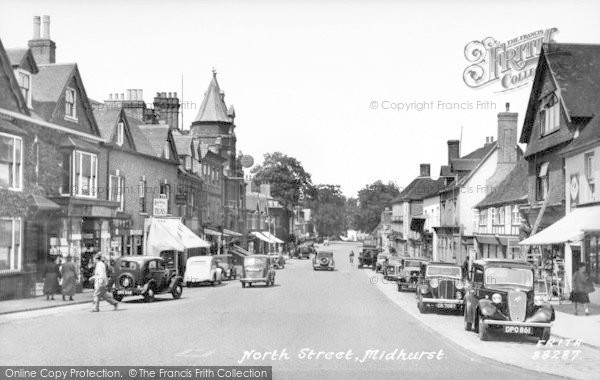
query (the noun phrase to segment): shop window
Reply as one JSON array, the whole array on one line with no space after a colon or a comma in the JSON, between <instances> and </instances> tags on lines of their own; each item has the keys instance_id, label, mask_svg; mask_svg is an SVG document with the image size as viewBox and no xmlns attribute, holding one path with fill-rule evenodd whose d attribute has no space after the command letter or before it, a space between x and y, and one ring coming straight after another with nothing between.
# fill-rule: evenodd
<instances>
[{"instance_id":1,"label":"shop window","mask_svg":"<svg viewBox=\"0 0 600 380\"><path fill-rule=\"evenodd\" d=\"M16 190L21 190L23 186L22 179L22 162L23 158L22 145L22 139L19 137L0 133L0 187Z\"/></svg>"},{"instance_id":2,"label":"shop window","mask_svg":"<svg viewBox=\"0 0 600 380\"><path fill-rule=\"evenodd\" d=\"M548 190L549 180L549 176L548 169L549 163L545 162L538 166L537 170L536 181L536 201L542 201L546 199Z\"/></svg>"},{"instance_id":3,"label":"shop window","mask_svg":"<svg viewBox=\"0 0 600 380\"><path fill-rule=\"evenodd\" d=\"M0 218L0 273L4 271L12 271L21 269L21 219L17 218Z\"/></svg>"},{"instance_id":4,"label":"shop window","mask_svg":"<svg viewBox=\"0 0 600 380\"><path fill-rule=\"evenodd\" d=\"M543 136L555 131L558 130L560 122L560 105L557 97L555 94L551 94L551 95L545 98L542 103L542 108L540 112L540 116L541 134Z\"/></svg>"},{"instance_id":5,"label":"shop window","mask_svg":"<svg viewBox=\"0 0 600 380\"><path fill-rule=\"evenodd\" d=\"M109 200L114 202L118 202L119 206L118 211L124 211L124 177L117 175L109 175Z\"/></svg>"},{"instance_id":6,"label":"shop window","mask_svg":"<svg viewBox=\"0 0 600 380\"><path fill-rule=\"evenodd\" d=\"M89 197L96 198L97 180L97 155L79 151L75 151L74 156L74 178L73 195L85 197Z\"/></svg>"},{"instance_id":7,"label":"shop window","mask_svg":"<svg viewBox=\"0 0 600 380\"><path fill-rule=\"evenodd\" d=\"M65 93L65 119L68 119L77 120L76 97L76 92L75 90L71 88L67 88L66 92Z\"/></svg>"},{"instance_id":8,"label":"shop window","mask_svg":"<svg viewBox=\"0 0 600 380\"><path fill-rule=\"evenodd\" d=\"M590 152L585 154L584 158L585 170L585 174L587 181L590 193L590 200L595 200L595 192L594 169L593 163L594 159L594 152Z\"/></svg>"}]
</instances>

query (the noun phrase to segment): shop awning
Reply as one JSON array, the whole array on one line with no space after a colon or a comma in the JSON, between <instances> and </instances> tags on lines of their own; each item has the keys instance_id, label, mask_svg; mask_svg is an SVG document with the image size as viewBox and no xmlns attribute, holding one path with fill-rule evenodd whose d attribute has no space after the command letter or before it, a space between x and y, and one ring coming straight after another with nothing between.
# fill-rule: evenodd
<instances>
[{"instance_id":1,"label":"shop awning","mask_svg":"<svg viewBox=\"0 0 600 380\"><path fill-rule=\"evenodd\" d=\"M221 232L219 232L215 230L208 228L204 228L204 233L207 235L220 236L222 235Z\"/></svg>"},{"instance_id":2,"label":"shop awning","mask_svg":"<svg viewBox=\"0 0 600 380\"><path fill-rule=\"evenodd\" d=\"M239 233L231 230L225 229L223 229L224 234L225 234L229 236L236 237L240 237L243 235Z\"/></svg>"},{"instance_id":3,"label":"shop awning","mask_svg":"<svg viewBox=\"0 0 600 380\"><path fill-rule=\"evenodd\" d=\"M260 232L268 238L271 239L273 243L283 244L284 242L278 238L274 235L267 231L262 231Z\"/></svg>"},{"instance_id":4,"label":"shop awning","mask_svg":"<svg viewBox=\"0 0 600 380\"><path fill-rule=\"evenodd\" d=\"M210 247L210 243L202 239L195 234L177 218L152 218L147 239L147 254L153 256L159 256L161 251L170 250L181 251L192 248L206 248Z\"/></svg>"},{"instance_id":5,"label":"shop awning","mask_svg":"<svg viewBox=\"0 0 600 380\"><path fill-rule=\"evenodd\" d=\"M260 232L254 231L255 232L251 232L251 234L260 240L261 240L267 243L274 243L273 241L266 236L264 235Z\"/></svg>"},{"instance_id":6,"label":"shop awning","mask_svg":"<svg viewBox=\"0 0 600 380\"><path fill-rule=\"evenodd\" d=\"M246 256L251 255L251 253L244 249L236 245L232 245L234 246L231 246L230 251L231 253L236 254L239 256L245 257Z\"/></svg>"},{"instance_id":7,"label":"shop awning","mask_svg":"<svg viewBox=\"0 0 600 380\"><path fill-rule=\"evenodd\" d=\"M594 206L582 207L576 208L559 220L545 229L534 235L520 242L519 245L541 245L556 244L581 241L586 231L600 231L600 206L596 205Z\"/></svg>"}]
</instances>

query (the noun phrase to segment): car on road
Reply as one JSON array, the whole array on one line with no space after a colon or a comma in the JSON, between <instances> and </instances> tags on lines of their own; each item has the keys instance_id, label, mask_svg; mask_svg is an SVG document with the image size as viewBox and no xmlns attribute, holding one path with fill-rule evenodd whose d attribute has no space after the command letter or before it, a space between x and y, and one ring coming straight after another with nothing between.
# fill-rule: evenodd
<instances>
[{"instance_id":1,"label":"car on road","mask_svg":"<svg viewBox=\"0 0 600 380\"><path fill-rule=\"evenodd\" d=\"M247 286L251 286L256 283L264 282L267 287L274 285L275 277L275 271L273 267L272 257L265 255L251 255L244 258L242 273L240 280L243 288Z\"/></svg>"},{"instance_id":2,"label":"car on road","mask_svg":"<svg viewBox=\"0 0 600 380\"><path fill-rule=\"evenodd\" d=\"M126 296L132 296L143 295L145 303L154 301L156 295L162 293L170 293L174 299L180 299L183 290L182 279L175 270L170 269L166 267L164 258L151 256L124 256L117 259L113 267L114 284L113 287L113 296L115 300L120 301Z\"/></svg>"},{"instance_id":3,"label":"car on road","mask_svg":"<svg viewBox=\"0 0 600 380\"><path fill-rule=\"evenodd\" d=\"M403 268L403 261L401 258L393 257L388 260L383 269L383 275L385 280L397 281L401 272Z\"/></svg>"},{"instance_id":4,"label":"car on road","mask_svg":"<svg viewBox=\"0 0 600 380\"><path fill-rule=\"evenodd\" d=\"M455 264L440 262L430 262L423 264L425 268L424 274L419 277L416 294L417 298L417 305L420 312L424 313L431 308L451 310L462 310L465 292L461 266Z\"/></svg>"},{"instance_id":5,"label":"car on road","mask_svg":"<svg viewBox=\"0 0 600 380\"><path fill-rule=\"evenodd\" d=\"M378 252L376 248L363 248L358 257L358 268L368 267L372 267L376 260Z\"/></svg>"},{"instance_id":6,"label":"car on road","mask_svg":"<svg viewBox=\"0 0 600 380\"><path fill-rule=\"evenodd\" d=\"M220 255L215 255L211 256L194 256L187 259L186 268L183 281L189 287L201 284L209 284L213 286L222 282L223 269L218 266Z\"/></svg>"},{"instance_id":7,"label":"car on road","mask_svg":"<svg viewBox=\"0 0 600 380\"><path fill-rule=\"evenodd\" d=\"M418 280L420 275L424 274L424 265L428 260L421 258L404 258L404 265L398 277L397 284L397 289L399 292L407 289L416 291Z\"/></svg>"},{"instance_id":8,"label":"car on road","mask_svg":"<svg viewBox=\"0 0 600 380\"><path fill-rule=\"evenodd\" d=\"M315 249L310 245L301 245L297 250L297 257L301 259L310 259L310 255L314 253L315 253Z\"/></svg>"},{"instance_id":9,"label":"car on road","mask_svg":"<svg viewBox=\"0 0 600 380\"><path fill-rule=\"evenodd\" d=\"M212 256L215 258L217 267L221 269L222 278L228 280L237 279L238 273L237 275L237 270L234 264L233 260L233 256L229 254L222 255L218 255Z\"/></svg>"},{"instance_id":10,"label":"car on road","mask_svg":"<svg viewBox=\"0 0 600 380\"><path fill-rule=\"evenodd\" d=\"M328 270L333 271L335 268L335 264L332 251L318 251L313 258L313 268L316 272L316 270Z\"/></svg>"},{"instance_id":11,"label":"car on road","mask_svg":"<svg viewBox=\"0 0 600 380\"><path fill-rule=\"evenodd\" d=\"M464 326L467 331L472 330L478 333L481 340L488 340L492 332L514 335L533 336L538 338L540 342L545 343L550 337L552 323L556 317L553 307L541 298L535 296L534 283L534 269L533 265L525 261L502 259L484 259L474 261L470 272L464 309Z\"/></svg>"}]
</instances>

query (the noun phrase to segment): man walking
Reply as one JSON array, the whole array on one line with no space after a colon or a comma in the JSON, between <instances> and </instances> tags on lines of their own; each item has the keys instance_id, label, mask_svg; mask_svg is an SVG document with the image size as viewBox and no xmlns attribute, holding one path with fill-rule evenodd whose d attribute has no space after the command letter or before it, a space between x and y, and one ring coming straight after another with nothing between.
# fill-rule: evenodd
<instances>
[{"instance_id":1,"label":"man walking","mask_svg":"<svg viewBox=\"0 0 600 380\"><path fill-rule=\"evenodd\" d=\"M106 265L102 259L102 256L99 252L95 257L96 263L95 267L94 274L91 279L95 280L94 281L93 307L92 312L99 312L99 306L100 300L104 299L109 303L114 306L114 310L117 310L118 302L113 299L111 294L107 292L107 286L108 280L107 273L107 269Z\"/></svg>"},{"instance_id":2,"label":"man walking","mask_svg":"<svg viewBox=\"0 0 600 380\"><path fill-rule=\"evenodd\" d=\"M352 249L349 255L349 258L351 266L353 266L354 258L355 255L353 250Z\"/></svg>"}]
</instances>

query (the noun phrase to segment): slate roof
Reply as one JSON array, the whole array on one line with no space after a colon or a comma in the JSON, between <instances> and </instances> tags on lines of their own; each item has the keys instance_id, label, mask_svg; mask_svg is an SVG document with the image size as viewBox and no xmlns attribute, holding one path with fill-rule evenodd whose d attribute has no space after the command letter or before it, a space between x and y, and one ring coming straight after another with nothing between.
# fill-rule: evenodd
<instances>
[{"instance_id":1,"label":"slate roof","mask_svg":"<svg viewBox=\"0 0 600 380\"><path fill-rule=\"evenodd\" d=\"M569 145L563 149L561 153L565 154L569 157L573 151L575 153L578 151L589 147L596 146L600 145L600 112L598 112L598 116L594 117L583 129L577 138L573 139Z\"/></svg>"},{"instance_id":2,"label":"slate roof","mask_svg":"<svg viewBox=\"0 0 600 380\"><path fill-rule=\"evenodd\" d=\"M153 155L157 157L164 158L163 152L164 152L165 143L168 139L168 134L170 129L169 125L165 124L142 124L138 126L141 131L146 137L149 144L153 151Z\"/></svg>"},{"instance_id":3,"label":"slate roof","mask_svg":"<svg viewBox=\"0 0 600 380\"><path fill-rule=\"evenodd\" d=\"M56 107L56 104L59 100L67 83L76 67L76 64L71 63L69 64L61 64L39 65L39 72L35 75L32 90L32 103L36 113L46 120L50 120L53 112Z\"/></svg>"},{"instance_id":4,"label":"slate roof","mask_svg":"<svg viewBox=\"0 0 600 380\"><path fill-rule=\"evenodd\" d=\"M228 113L227 107L222 97L222 92L216 78L216 73L213 72L213 77L205 94L204 98L194 122L222 122L231 123L232 121Z\"/></svg>"},{"instance_id":5,"label":"slate roof","mask_svg":"<svg viewBox=\"0 0 600 380\"><path fill-rule=\"evenodd\" d=\"M396 203L424 199L436 194L444 188L444 178L439 178L435 181L429 177L417 177L395 198L393 199L391 203Z\"/></svg>"},{"instance_id":6,"label":"slate roof","mask_svg":"<svg viewBox=\"0 0 600 380\"><path fill-rule=\"evenodd\" d=\"M459 188L465 184L471 176L471 173L478 168L481 164L497 146L497 141L491 143L487 143L481 148L479 148L465 156L451 161L452 163L453 171L458 171L454 168L456 164L466 169L458 180L453 182L442 190L443 192L458 188Z\"/></svg>"},{"instance_id":7,"label":"slate roof","mask_svg":"<svg viewBox=\"0 0 600 380\"><path fill-rule=\"evenodd\" d=\"M476 208L483 208L508 204L520 203L524 203L527 201L528 193L528 162L523 158L521 158L513 169L500 184L481 201L476 206Z\"/></svg>"},{"instance_id":8,"label":"slate roof","mask_svg":"<svg viewBox=\"0 0 600 380\"><path fill-rule=\"evenodd\" d=\"M112 138L115 132L115 128L120 114L120 109L107 107L94 107L93 110L94 116L97 122L100 132L102 138L109 141L112 141Z\"/></svg>"},{"instance_id":9,"label":"slate roof","mask_svg":"<svg viewBox=\"0 0 600 380\"><path fill-rule=\"evenodd\" d=\"M179 131L174 131L173 134L174 141L178 154L188 156L192 155L191 146L193 138L189 135L184 135L177 132Z\"/></svg>"},{"instance_id":10,"label":"slate roof","mask_svg":"<svg viewBox=\"0 0 600 380\"><path fill-rule=\"evenodd\" d=\"M131 117L126 114L129 130L133 138L136 151L140 153L152 156L156 156L156 152L150 142L140 128L140 125L143 125L143 123L137 119Z\"/></svg>"}]
</instances>

